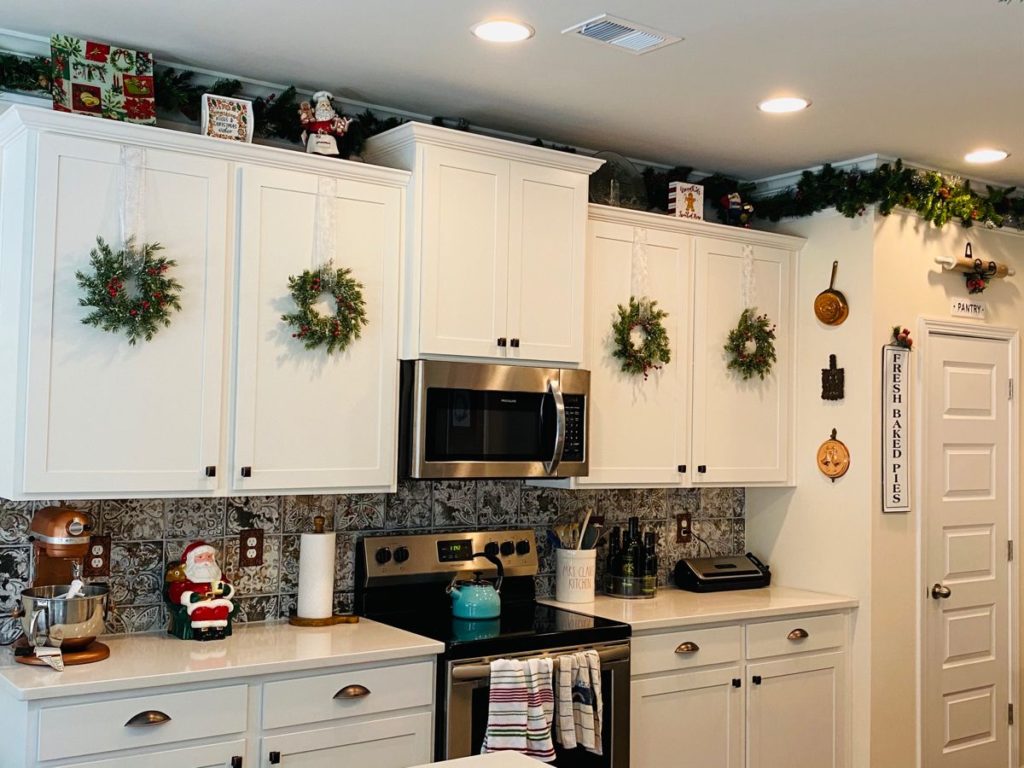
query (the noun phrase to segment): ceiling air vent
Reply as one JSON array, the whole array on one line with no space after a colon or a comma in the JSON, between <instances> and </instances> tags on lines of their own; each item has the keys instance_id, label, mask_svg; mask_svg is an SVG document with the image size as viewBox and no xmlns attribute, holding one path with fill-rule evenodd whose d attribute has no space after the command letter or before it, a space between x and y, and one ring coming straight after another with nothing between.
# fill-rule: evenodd
<instances>
[{"instance_id":1,"label":"ceiling air vent","mask_svg":"<svg viewBox=\"0 0 1024 768\"><path fill-rule=\"evenodd\" d=\"M637 55L644 54L680 41L682 38L606 14L598 16L563 30L563 34L572 34L597 43L609 45Z\"/></svg>"}]
</instances>

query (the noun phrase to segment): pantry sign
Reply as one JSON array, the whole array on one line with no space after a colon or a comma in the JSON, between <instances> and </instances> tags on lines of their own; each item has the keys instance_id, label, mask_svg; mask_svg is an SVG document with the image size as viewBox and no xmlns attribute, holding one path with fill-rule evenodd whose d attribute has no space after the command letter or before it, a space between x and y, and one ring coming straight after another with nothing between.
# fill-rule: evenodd
<instances>
[{"instance_id":1,"label":"pantry sign","mask_svg":"<svg viewBox=\"0 0 1024 768\"><path fill-rule=\"evenodd\" d=\"M910 402L910 350L903 347L886 345L883 349L883 391L882 395L883 415L882 433L883 489L883 512L890 513L910 512L909 412Z\"/></svg>"}]
</instances>

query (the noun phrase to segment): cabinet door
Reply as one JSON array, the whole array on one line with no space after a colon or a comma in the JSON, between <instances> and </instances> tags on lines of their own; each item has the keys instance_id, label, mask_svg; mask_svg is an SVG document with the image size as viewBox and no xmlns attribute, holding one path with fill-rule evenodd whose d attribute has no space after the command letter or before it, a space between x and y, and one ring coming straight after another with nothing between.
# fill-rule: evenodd
<instances>
[{"instance_id":1,"label":"cabinet door","mask_svg":"<svg viewBox=\"0 0 1024 768\"><path fill-rule=\"evenodd\" d=\"M499 337L507 338L507 302L509 161L474 153L429 147L424 149L422 200L422 249L420 267L420 353L482 357L503 357L507 347L497 345Z\"/></svg>"},{"instance_id":2,"label":"cabinet door","mask_svg":"<svg viewBox=\"0 0 1024 768\"><path fill-rule=\"evenodd\" d=\"M246 752L246 744L243 739L230 742L196 747L189 747L149 753L133 756L102 759L70 765L68 768L184 768L233 768L235 758L242 761L237 765L245 766L244 759Z\"/></svg>"},{"instance_id":3,"label":"cabinet door","mask_svg":"<svg viewBox=\"0 0 1024 768\"><path fill-rule=\"evenodd\" d=\"M702 670L631 681L631 765L646 768L674 768L693 765L703 768L740 768L743 764L743 690L733 684L742 677L739 665L711 670Z\"/></svg>"},{"instance_id":4,"label":"cabinet door","mask_svg":"<svg viewBox=\"0 0 1024 768\"><path fill-rule=\"evenodd\" d=\"M431 762L432 756L432 717L430 713L421 713L349 725L342 725L263 738L261 753L261 766L270 765L270 753L278 753L278 763L287 768L337 768L341 766L371 766L375 768L407 768Z\"/></svg>"},{"instance_id":5,"label":"cabinet door","mask_svg":"<svg viewBox=\"0 0 1024 768\"><path fill-rule=\"evenodd\" d=\"M580 485L677 485L686 480L687 448L689 437L689 401L688 394L691 299L692 239L685 235L652 230L646 232L647 270L651 296L668 315L664 321L670 339L672 362L644 377L623 372L620 360L612 356L614 348L612 325L617 317L617 305L626 305L630 297L634 235L641 236L632 226L602 222L590 222L587 244L587 352L585 363L591 372L589 477L577 479Z\"/></svg>"},{"instance_id":6,"label":"cabinet door","mask_svg":"<svg viewBox=\"0 0 1024 768\"><path fill-rule=\"evenodd\" d=\"M318 178L305 174L274 169L245 167L242 172L237 357L236 365L233 488L237 490L391 488L395 480L397 385L398 262L401 232L401 190L350 180L338 180L335 201L335 268L346 267L362 285L368 324L344 352L327 353L324 348L307 349L292 336L292 329L281 320L281 315L294 310L287 279L313 267ZM323 295L321 311L335 312L333 298ZM251 467L250 477L242 477L242 467Z\"/></svg>"},{"instance_id":7,"label":"cabinet door","mask_svg":"<svg viewBox=\"0 0 1024 768\"><path fill-rule=\"evenodd\" d=\"M695 483L716 485L769 483L782 485L790 481L790 454L793 344L792 299L792 252L728 241L698 238L696 248L693 387L693 415L692 478ZM753 304L776 325L776 363L764 381L756 376L746 380L727 368L728 356L724 349L730 330L734 329L744 308L743 294L745 249L753 252Z\"/></svg>"},{"instance_id":8,"label":"cabinet door","mask_svg":"<svg viewBox=\"0 0 1024 768\"><path fill-rule=\"evenodd\" d=\"M841 768L847 765L845 655L842 651L824 654L777 660L747 665L747 740L748 768Z\"/></svg>"},{"instance_id":9,"label":"cabinet door","mask_svg":"<svg viewBox=\"0 0 1024 768\"><path fill-rule=\"evenodd\" d=\"M89 255L99 234L114 248L120 247L121 145L44 133L38 138L35 231L26 395L24 492L33 494L211 492L218 482L205 476L204 467L218 463L221 422L221 389L224 364L224 327L228 169L223 161L152 149L145 152L144 239L164 246L164 255L177 262L171 273L182 285L181 308L151 341L130 345L124 336L81 324L89 309L80 306L76 270L89 270Z\"/></svg>"},{"instance_id":10,"label":"cabinet door","mask_svg":"<svg viewBox=\"0 0 1024 768\"><path fill-rule=\"evenodd\" d=\"M587 214L587 176L578 173L511 162L509 212L508 313L509 357L530 360L572 363L580 363L583 353L584 256Z\"/></svg>"}]
</instances>

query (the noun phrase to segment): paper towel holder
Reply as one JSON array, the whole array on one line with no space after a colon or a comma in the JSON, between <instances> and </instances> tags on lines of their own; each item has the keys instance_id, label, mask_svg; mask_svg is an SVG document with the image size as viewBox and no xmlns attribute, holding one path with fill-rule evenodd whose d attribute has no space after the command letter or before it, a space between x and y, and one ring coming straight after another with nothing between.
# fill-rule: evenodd
<instances>
[{"instance_id":1,"label":"paper towel holder","mask_svg":"<svg viewBox=\"0 0 1024 768\"><path fill-rule=\"evenodd\" d=\"M288 621L290 625L302 627L322 627L348 623L359 623L359 615L335 613L331 616L322 618L306 618L298 616L294 609L290 612ZM314 533L321 534L325 532L326 518L318 514L314 519Z\"/></svg>"}]
</instances>

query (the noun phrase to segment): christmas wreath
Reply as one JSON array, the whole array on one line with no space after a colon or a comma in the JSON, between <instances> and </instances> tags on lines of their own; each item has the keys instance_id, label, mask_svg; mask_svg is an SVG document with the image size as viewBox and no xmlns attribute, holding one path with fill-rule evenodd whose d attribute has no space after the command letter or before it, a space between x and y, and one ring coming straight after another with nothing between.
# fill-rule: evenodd
<instances>
[{"instance_id":1,"label":"christmas wreath","mask_svg":"<svg viewBox=\"0 0 1024 768\"><path fill-rule=\"evenodd\" d=\"M751 379L756 373L762 381L771 371L773 363L777 360L774 344L776 328L765 314L757 315L753 308L744 309L736 328L729 332L728 341L724 348L730 355L728 368L739 372L744 380Z\"/></svg>"},{"instance_id":2,"label":"christmas wreath","mask_svg":"<svg viewBox=\"0 0 1024 768\"><path fill-rule=\"evenodd\" d=\"M296 276L289 277L289 289L297 308L296 312L282 315L282 320L294 329L292 337L301 340L308 350L325 346L328 353L345 350L353 339L358 338L367 321L361 283L351 277L351 272L348 268L335 269L329 265L322 270L306 271ZM325 293L331 295L337 304L334 315L323 315L313 305Z\"/></svg>"},{"instance_id":3,"label":"christmas wreath","mask_svg":"<svg viewBox=\"0 0 1024 768\"><path fill-rule=\"evenodd\" d=\"M642 374L646 380L651 369L658 369L670 362L671 356L668 334L662 322L669 314L656 308L657 302L646 298L637 299L631 296L627 307L618 304L618 318L613 324L614 349L613 356L621 360L621 370L631 374ZM638 346L633 340L633 331L638 331L643 335Z\"/></svg>"},{"instance_id":4,"label":"christmas wreath","mask_svg":"<svg viewBox=\"0 0 1024 768\"><path fill-rule=\"evenodd\" d=\"M180 311L180 283L165 273L177 262L157 255L163 248L157 243L146 243L137 248L130 238L121 250L115 251L100 237L90 255L91 271L76 271L76 279L86 295L79 299L79 305L94 308L81 322L109 332L124 332L133 346L140 338L150 341L161 326L170 326L171 311Z\"/></svg>"}]
</instances>

